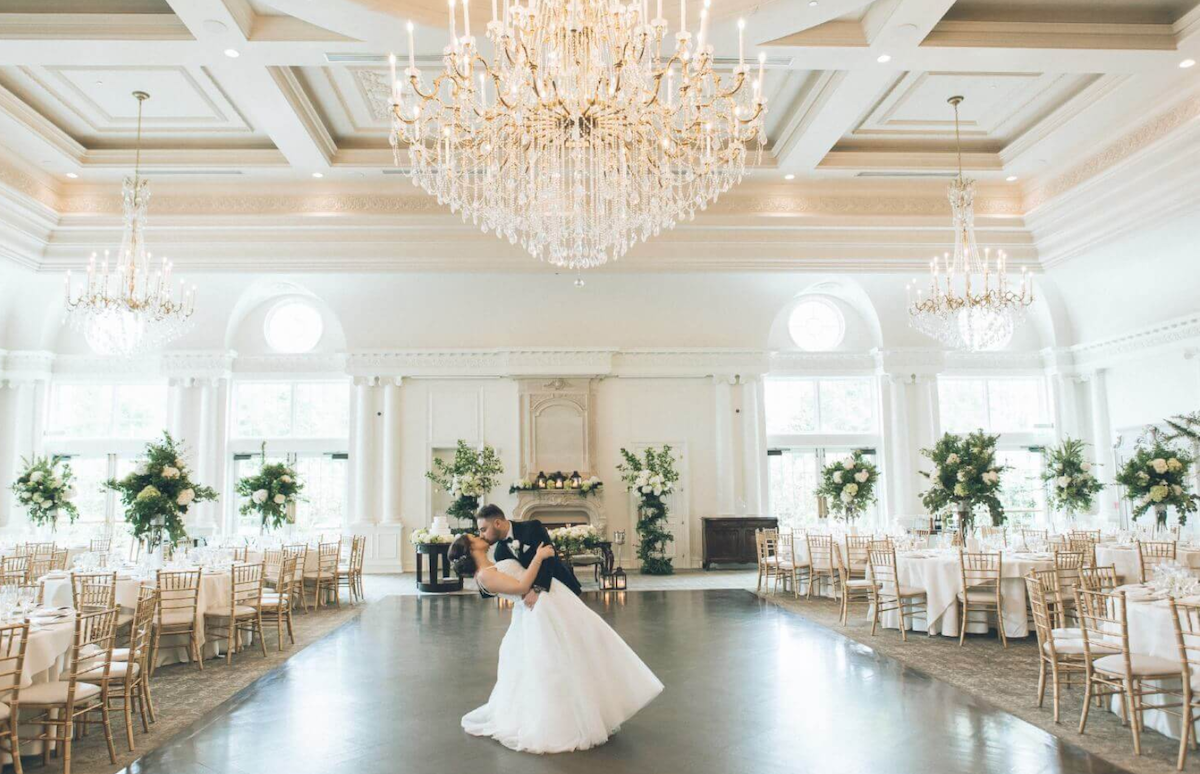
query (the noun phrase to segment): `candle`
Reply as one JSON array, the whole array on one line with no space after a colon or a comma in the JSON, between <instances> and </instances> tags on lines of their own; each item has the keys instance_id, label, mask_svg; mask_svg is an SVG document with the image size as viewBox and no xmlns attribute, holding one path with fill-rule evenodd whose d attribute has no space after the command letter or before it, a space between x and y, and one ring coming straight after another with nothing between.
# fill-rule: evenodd
<instances>
[{"instance_id":1,"label":"candle","mask_svg":"<svg viewBox=\"0 0 1200 774\"><path fill-rule=\"evenodd\" d=\"M498 11L497 0L492 0L492 20L493 22L497 21L498 17Z\"/></svg>"},{"instance_id":2,"label":"candle","mask_svg":"<svg viewBox=\"0 0 1200 774\"><path fill-rule=\"evenodd\" d=\"M394 53L389 53L388 57L390 73L390 81L393 85L393 102L396 102L396 93L394 85L396 82L396 58Z\"/></svg>"},{"instance_id":3,"label":"candle","mask_svg":"<svg viewBox=\"0 0 1200 774\"><path fill-rule=\"evenodd\" d=\"M744 18L738 20L738 26L739 34L738 38L739 56L739 67L743 69L745 65L744 58L744 36L745 22Z\"/></svg>"},{"instance_id":4,"label":"candle","mask_svg":"<svg viewBox=\"0 0 1200 774\"><path fill-rule=\"evenodd\" d=\"M680 32L686 32L686 0L680 0Z\"/></svg>"},{"instance_id":5,"label":"candle","mask_svg":"<svg viewBox=\"0 0 1200 774\"><path fill-rule=\"evenodd\" d=\"M697 49L698 54L703 52L707 31L708 7L711 0L705 0L705 7L701 10L700 17L700 25Z\"/></svg>"},{"instance_id":6,"label":"candle","mask_svg":"<svg viewBox=\"0 0 1200 774\"><path fill-rule=\"evenodd\" d=\"M409 55L409 69L415 69L415 57L414 34L414 25L410 20L407 24L408 43Z\"/></svg>"},{"instance_id":7,"label":"candle","mask_svg":"<svg viewBox=\"0 0 1200 774\"><path fill-rule=\"evenodd\" d=\"M471 38L470 31L469 4L469 0L463 0L464 20L464 38L468 40Z\"/></svg>"},{"instance_id":8,"label":"candle","mask_svg":"<svg viewBox=\"0 0 1200 774\"><path fill-rule=\"evenodd\" d=\"M765 52L760 52L758 57L759 65L759 70L758 79L760 87L760 91L763 87L764 81L764 71L766 55Z\"/></svg>"},{"instance_id":9,"label":"candle","mask_svg":"<svg viewBox=\"0 0 1200 774\"><path fill-rule=\"evenodd\" d=\"M657 7L656 20L661 20L663 17L662 4L662 0L657 0Z\"/></svg>"},{"instance_id":10,"label":"candle","mask_svg":"<svg viewBox=\"0 0 1200 774\"><path fill-rule=\"evenodd\" d=\"M449 0L448 4L449 10L451 41L452 48L457 52L458 42L455 11L456 5L455 0Z\"/></svg>"}]
</instances>

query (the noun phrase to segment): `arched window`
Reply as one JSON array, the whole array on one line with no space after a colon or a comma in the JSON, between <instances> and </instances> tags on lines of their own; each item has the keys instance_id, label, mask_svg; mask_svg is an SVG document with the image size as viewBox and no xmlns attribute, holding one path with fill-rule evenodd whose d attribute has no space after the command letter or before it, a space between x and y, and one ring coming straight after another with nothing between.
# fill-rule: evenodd
<instances>
[{"instance_id":1,"label":"arched window","mask_svg":"<svg viewBox=\"0 0 1200 774\"><path fill-rule=\"evenodd\" d=\"M788 325L789 334L796 345L805 351L829 351L841 344L845 334L845 321L842 313L831 301L818 297L802 299L793 309L789 316Z\"/></svg>"},{"instance_id":2,"label":"arched window","mask_svg":"<svg viewBox=\"0 0 1200 774\"><path fill-rule=\"evenodd\" d=\"M290 299L280 303L267 314L264 325L264 335L269 346L278 353L296 354L310 352L319 342L323 332L323 322L320 312L310 304L302 300Z\"/></svg>"}]
</instances>

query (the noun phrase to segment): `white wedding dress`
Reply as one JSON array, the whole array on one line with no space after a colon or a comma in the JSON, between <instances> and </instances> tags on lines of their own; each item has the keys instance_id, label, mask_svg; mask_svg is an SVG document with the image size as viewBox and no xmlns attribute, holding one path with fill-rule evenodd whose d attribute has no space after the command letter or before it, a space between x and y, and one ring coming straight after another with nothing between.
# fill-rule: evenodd
<instances>
[{"instance_id":1,"label":"white wedding dress","mask_svg":"<svg viewBox=\"0 0 1200 774\"><path fill-rule=\"evenodd\" d=\"M541 593L532 611L515 597L511 622L500 646L497 680L487 703L462 717L463 729L472 735L492 737L513 750L540 754L584 750L604 743L620 726L663 691L663 685L618 634L569 589L555 580L548 591ZM524 570L516 560L507 559L495 564L498 570L519 579Z\"/></svg>"}]
</instances>

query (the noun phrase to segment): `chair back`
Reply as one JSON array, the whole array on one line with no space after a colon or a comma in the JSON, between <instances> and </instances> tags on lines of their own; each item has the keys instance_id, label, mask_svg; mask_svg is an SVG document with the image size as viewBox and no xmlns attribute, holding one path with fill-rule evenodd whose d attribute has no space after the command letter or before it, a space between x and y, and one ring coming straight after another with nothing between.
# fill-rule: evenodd
<instances>
[{"instance_id":1,"label":"chair back","mask_svg":"<svg viewBox=\"0 0 1200 774\"><path fill-rule=\"evenodd\" d=\"M54 557L41 557L43 558L31 559L29 563L29 570L26 583L30 583L34 582L43 577L50 572L58 569Z\"/></svg>"},{"instance_id":2,"label":"chair back","mask_svg":"<svg viewBox=\"0 0 1200 774\"><path fill-rule=\"evenodd\" d=\"M1083 552L1060 550L1054 552L1054 560L1059 582L1059 586L1064 595L1064 599L1069 599L1072 593L1071 589L1080 583L1081 571L1086 563L1086 556Z\"/></svg>"},{"instance_id":3,"label":"chair back","mask_svg":"<svg viewBox=\"0 0 1200 774\"><path fill-rule=\"evenodd\" d=\"M156 586L158 594L158 621L160 626L165 619L172 619L172 623L180 624L185 614L190 614L190 621L195 619L202 570L168 571L158 570L156 576Z\"/></svg>"},{"instance_id":4,"label":"chair back","mask_svg":"<svg viewBox=\"0 0 1200 774\"><path fill-rule=\"evenodd\" d=\"M1099 543L1101 538L1101 530L1098 529L1094 530L1068 530L1068 539L1072 541L1079 540L1085 540L1093 544Z\"/></svg>"},{"instance_id":5,"label":"chair back","mask_svg":"<svg viewBox=\"0 0 1200 774\"><path fill-rule=\"evenodd\" d=\"M48 556L53 555L56 549L55 543L51 542L47 543L31 542L26 542L24 549L24 554L31 557Z\"/></svg>"},{"instance_id":6,"label":"chair back","mask_svg":"<svg viewBox=\"0 0 1200 774\"><path fill-rule=\"evenodd\" d=\"M340 555L341 539L331 542L326 542L318 544L318 574L322 577L326 577L333 576L336 572Z\"/></svg>"},{"instance_id":7,"label":"chair back","mask_svg":"<svg viewBox=\"0 0 1200 774\"><path fill-rule=\"evenodd\" d=\"M1083 554L1083 566L1095 566L1095 546L1097 545L1088 538L1082 538L1072 537L1068 539L1068 551Z\"/></svg>"},{"instance_id":8,"label":"chair back","mask_svg":"<svg viewBox=\"0 0 1200 774\"><path fill-rule=\"evenodd\" d=\"M1114 565L1097 567L1086 567L1081 569L1080 574L1081 585L1088 591L1113 591L1119 585L1119 579Z\"/></svg>"},{"instance_id":9,"label":"chair back","mask_svg":"<svg viewBox=\"0 0 1200 774\"><path fill-rule=\"evenodd\" d=\"M111 538L94 538L89 541L89 551L95 553L107 553L111 550L112 540Z\"/></svg>"},{"instance_id":10,"label":"chair back","mask_svg":"<svg viewBox=\"0 0 1200 774\"><path fill-rule=\"evenodd\" d=\"M831 535L825 534L808 534L806 539L810 564L813 572L826 572L832 574L836 569L839 563L835 544Z\"/></svg>"},{"instance_id":11,"label":"chair back","mask_svg":"<svg viewBox=\"0 0 1200 774\"><path fill-rule=\"evenodd\" d=\"M135 608L130 635L130 646L129 663L137 663L145 672L153 638L154 623L156 618L159 596L158 590L155 586L147 585L141 585L138 589L138 598Z\"/></svg>"},{"instance_id":12,"label":"chair back","mask_svg":"<svg viewBox=\"0 0 1200 774\"><path fill-rule=\"evenodd\" d=\"M787 530L778 531L772 536L764 537L764 542L770 551L767 558L776 558L788 561L792 561L795 556L795 536L791 531Z\"/></svg>"},{"instance_id":13,"label":"chair back","mask_svg":"<svg viewBox=\"0 0 1200 774\"><path fill-rule=\"evenodd\" d=\"M118 611L115 607L108 610L77 614L70 662L63 680L68 683L67 704L72 704L77 684L81 676L86 676L89 680L103 684L109 678L117 626Z\"/></svg>"},{"instance_id":14,"label":"chair back","mask_svg":"<svg viewBox=\"0 0 1200 774\"><path fill-rule=\"evenodd\" d=\"M24 661L29 631L29 621L0 625L0 700L15 709L18 704L20 688L23 681Z\"/></svg>"},{"instance_id":15,"label":"chair back","mask_svg":"<svg viewBox=\"0 0 1200 774\"><path fill-rule=\"evenodd\" d=\"M366 537L362 535L355 535L352 540L352 544L350 562L349 566L352 571L361 572L364 565L365 557Z\"/></svg>"},{"instance_id":16,"label":"chair back","mask_svg":"<svg viewBox=\"0 0 1200 774\"><path fill-rule=\"evenodd\" d=\"M1191 683L1200 672L1200 604L1177 602L1172 596L1169 600L1175 632L1178 656L1180 664L1185 703L1191 703L1195 687Z\"/></svg>"},{"instance_id":17,"label":"chair back","mask_svg":"<svg viewBox=\"0 0 1200 774\"><path fill-rule=\"evenodd\" d=\"M977 591L998 591L1002 574L1002 552L972 552L960 551L960 572L964 591L972 590Z\"/></svg>"},{"instance_id":18,"label":"chair back","mask_svg":"<svg viewBox=\"0 0 1200 774\"><path fill-rule=\"evenodd\" d=\"M116 608L116 582L117 572L109 573L72 573L71 582L73 607L77 612L86 613L97 612Z\"/></svg>"},{"instance_id":19,"label":"chair back","mask_svg":"<svg viewBox=\"0 0 1200 774\"><path fill-rule=\"evenodd\" d=\"M843 565L849 574L864 574L869 563L869 552L871 545L875 540L873 536L867 535L860 536L848 534L845 538L845 547L842 557Z\"/></svg>"},{"instance_id":20,"label":"chair back","mask_svg":"<svg viewBox=\"0 0 1200 774\"><path fill-rule=\"evenodd\" d=\"M1076 613L1082 633L1086 662L1092 661L1092 648L1099 644L1105 648L1098 651L1097 656L1109 655L1114 647L1120 647L1126 663L1126 672L1130 671L1130 658L1125 591L1092 591L1077 586L1074 591L1076 603Z\"/></svg>"},{"instance_id":21,"label":"chair back","mask_svg":"<svg viewBox=\"0 0 1200 774\"><path fill-rule=\"evenodd\" d=\"M1052 633L1055 624L1048 600L1048 595L1056 591L1058 584L1055 570L1043 570L1041 571L1032 571L1025 576L1026 589L1038 644L1040 648L1049 649L1048 655L1054 657L1054 640Z\"/></svg>"},{"instance_id":22,"label":"chair back","mask_svg":"<svg viewBox=\"0 0 1200 774\"><path fill-rule=\"evenodd\" d=\"M64 549L53 551L51 568L54 570L64 571L67 569L68 551Z\"/></svg>"},{"instance_id":23,"label":"chair back","mask_svg":"<svg viewBox=\"0 0 1200 774\"><path fill-rule=\"evenodd\" d=\"M0 586L8 587L24 584L28 579L31 558L26 555L16 555L3 558L0 562Z\"/></svg>"},{"instance_id":24,"label":"chair back","mask_svg":"<svg viewBox=\"0 0 1200 774\"><path fill-rule=\"evenodd\" d=\"M231 605L235 612L237 608L242 606L259 607L262 599L263 575L263 564L234 564L231 569Z\"/></svg>"},{"instance_id":25,"label":"chair back","mask_svg":"<svg viewBox=\"0 0 1200 774\"><path fill-rule=\"evenodd\" d=\"M232 551L233 562L238 563L245 563L249 561L249 546L247 545L240 548L233 548Z\"/></svg>"},{"instance_id":26,"label":"chair back","mask_svg":"<svg viewBox=\"0 0 1200 774\"><path fill-rule=\"evenodd\" d=\"M299 557L292 555L283 558L278 568L278 573L275 580L275 589L281 600L281 606L286 607L291 605L293 591L297 580L296 576Z\"/></svg>"},{"instance_id":27,"label":"chair back","mask_svg":"<svg viewBox=\"0 0 1200 774\"><path fill-rule=\"evenodd\" d=\"M898 594L899 587L895 551L891 546L876 546L883 541L877 541L872 543L868 553L872 579L874 580L875 586L882 593L894 596Z\"/></svg>"},{"instance_id":28,"label":"chair back","mask_svg":"<svg viewBox=\"0 0 1200 774\"><path fill-rule=\"evenodd\" d=\"M1002 545L1007 547L1007 530L1002 526L983 526L979 528L980 537L985 540L993 541L999 539Z\"/></svg>"},{"instance_id":29,"label":"chair back","mask_svg":"<svg viewBox=\"0 0 1200 774\"><path fill-rule=\"evenodd\" d=\"M284 557L284 553L282 549L266 549L263 553L264 575L268 584L274 584L279 573Z\"/></svg>"},{"instance_id":30,"label":"chair back","mask_svg":"<svg viewBox=\"0 0 1200 774\"><path fill-rule=\"evenodd\" d=\"M1031 543L1036 544L1044 544L1048 539L1048 530L1026 529L1022 529L1021 534L1022 540L1028 547Z\"/></svg>"},{"instance_id":31,"label":"chair back","mask_svg":"<svg viewBox=\"0 0 1200 774\"><path fill-rule=\"evenodd\" d=\"M1154 566L1175 561L1177 556L1177 541L1142 541L1138 540L1137 545L1140 582L1145 583L1153 571Z\"/></svg>"}]
</instances>

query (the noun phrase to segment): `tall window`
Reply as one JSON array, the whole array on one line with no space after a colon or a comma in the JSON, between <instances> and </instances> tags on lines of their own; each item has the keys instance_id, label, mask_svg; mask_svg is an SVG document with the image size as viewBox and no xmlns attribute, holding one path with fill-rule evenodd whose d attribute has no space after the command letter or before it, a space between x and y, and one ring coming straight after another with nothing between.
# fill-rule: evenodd
<instances>
[{"instance_id":1,"label":"tall window","mask_svg":"<svg viewBox=\"0 0 1200 774\"><path fill-rule=\"evenodd\" d=\"M301 529L334 530L341 528L348 489L349 401L350 389L348 381L242 382L235 384L232 429L231 491L236 480L257 470L261 464L260 445L267 443L267 462L286 461L294 466L304 484L303 499L296 507L297 524ZM244 499L234 496L229 498L228 524L243 534L257 533L261 527L255 516L242 516L238 511Z\"/></svg>"},{"instance_id":2,"label":"tall window","mask_svg":"<svg viewBox=\"0 0 1200 774\"><path fill-rule=\"evenodd\" d=\"M820 471L825 465L844 459L854 448L874 448L878 443L878 425L874 384L870 378L834 378L824 379L772 378L765 382L765 409L769 451L768 462L768 494L771 514L779 519L782 524L798 526L827 516L825 506L816 495ZM877 509L865 515L870 519L875 518Z\"/></svg>"}]
</instances>

